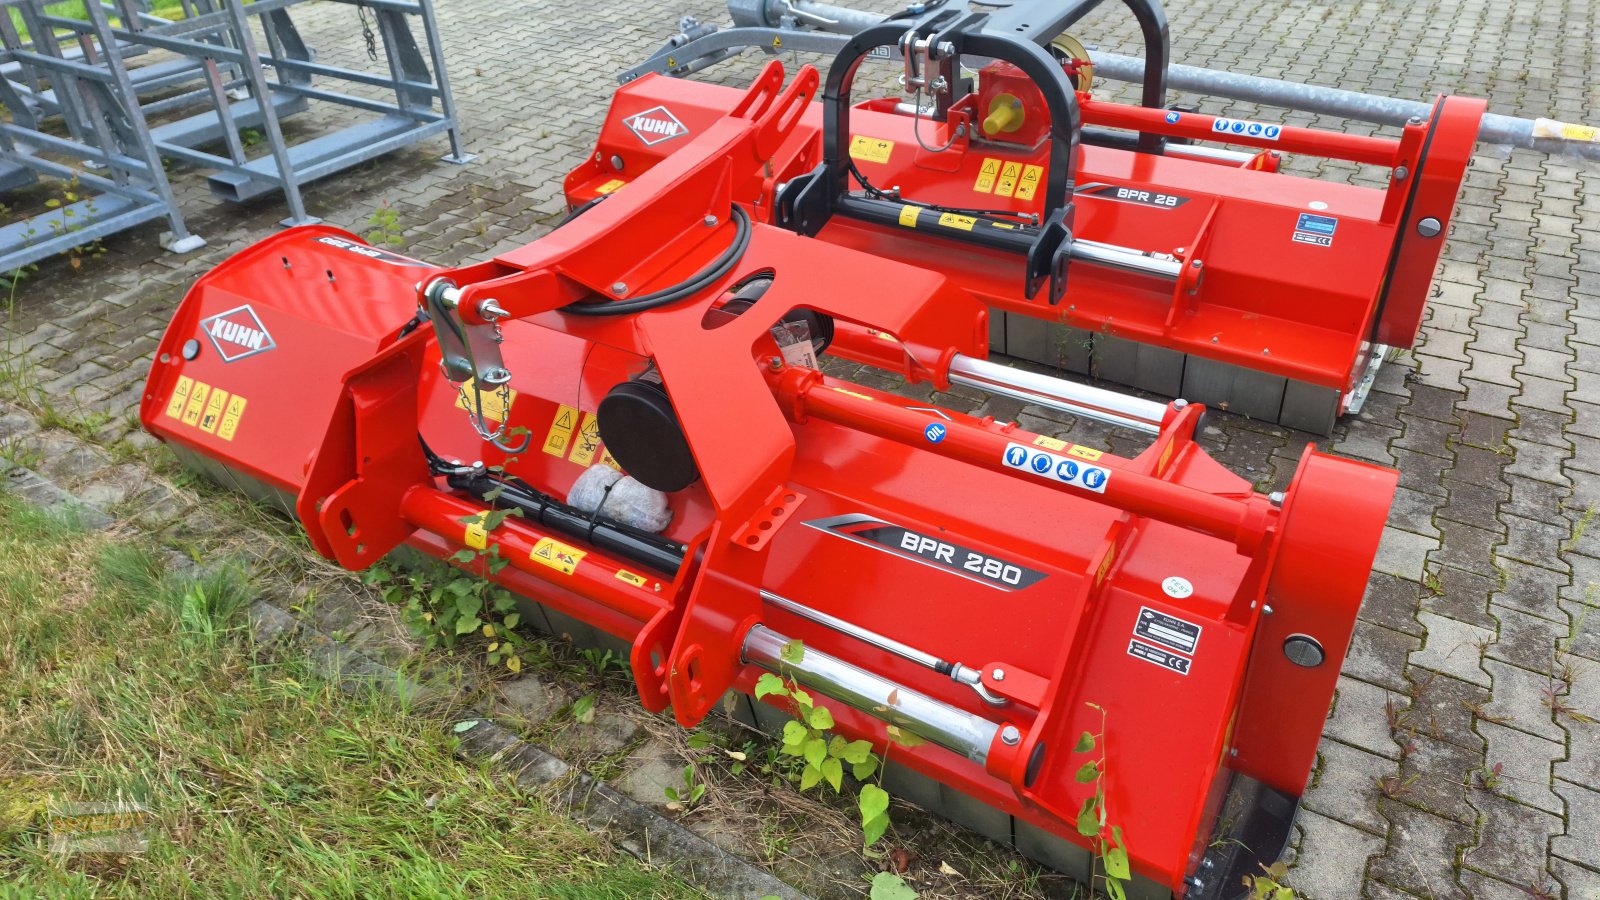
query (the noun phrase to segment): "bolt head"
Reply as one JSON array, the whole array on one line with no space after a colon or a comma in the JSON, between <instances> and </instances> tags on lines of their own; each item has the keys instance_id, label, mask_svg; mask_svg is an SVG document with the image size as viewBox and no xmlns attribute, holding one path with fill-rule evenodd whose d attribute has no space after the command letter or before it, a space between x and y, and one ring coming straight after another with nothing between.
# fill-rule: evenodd
<instances>
[{"instance_id":1,"label":"bolt head","mask_svg":"<svg viewBox=\"0 0 1600 900\"><path fill-rule=\"evenodd\" d=\"M991 673L991 678L995 681L1003 681L1005 678L1005 673L1003 669L995 668Z\"/></svg>"},{"instance_id":2,"label":"bolt head","mask_svg":"<svg viewBox=\"0 0 1600 900\"><path fill-rule=\"evenodd\" d=\"M622 296L626 294L628 290L628 286L623 282L616 282L611 287L611 292L618 296Z\"/></svg>"},{"instance_id":3,"label":"bolt head","mask_svg":"<svg viewBox=\"0 0 1600 900\"><path fill-rule=\"evenodd\" d=\"M1009 746L1014 746L1020 743L1020 732L1015 726L1007 725L1001 729L1000 736L1002 742Z\"/></svg>"},{"instance_id":4,"label":"bolt head","mask_svg":"<svg viewBox=\"0 0 1600 900\"><path fill-rule=\"evenodd\" d=\"M1432 238L1438 236L1442 230L1442 224L1438 219L1431 217L1426 217L1418 222L1417 228L1418 234L1425 238Z\"/></svg>"},{"instance_id":5,"label":"bolt head","mask_svg":"<svg viewBox=\"0 0 1600 900\"><path fill-rule=\"evenodd\" d=\"M717 225L719 221L717 217L713 215L706 215L703 221L706 227L713 227Z\"/></svg>"},{"instance_id":6,"label":"bolt head","mask_svg":"<svg viewBox=\"0 0 1600 900\"><path fill-rule=\"evenodd\" d=\"M783 366L783 361L780 357L774 356L769 358L768 362L769 368L775 371L780 370Z\"/></svg>"},{"instance_id":7,"label":"bolt head","mask_svg":"<svg viewBox=\"0 0 1600 900\"><path fill-rule=\"evenodd\" d=\"M1270 504L1276 508L1281 508L1285 499L1285 493L1278 491L1274 491L1269 494L1268 499Z\"/></svg>"}]
</instances>

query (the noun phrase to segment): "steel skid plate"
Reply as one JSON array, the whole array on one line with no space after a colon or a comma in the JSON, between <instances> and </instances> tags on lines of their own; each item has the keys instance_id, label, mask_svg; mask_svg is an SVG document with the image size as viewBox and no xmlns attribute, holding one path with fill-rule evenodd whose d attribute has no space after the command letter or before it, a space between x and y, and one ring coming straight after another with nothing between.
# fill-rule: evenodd
<instances>
[{"instance_id":1,"label":"steel skid plate","mask_svg":"<svg viewBox=\"0 0 1600 900\"><path fill-rule=\"evenodd\" d=\"M1164 396L1178 397L1249 418L1319 435L1329 434L1342 411L1345 396L1336 389L1274 375L1040 319L996 310L991 313L991 353L1048 365L1073 374L1084 375Z\"/></svg>"}]
</instances>

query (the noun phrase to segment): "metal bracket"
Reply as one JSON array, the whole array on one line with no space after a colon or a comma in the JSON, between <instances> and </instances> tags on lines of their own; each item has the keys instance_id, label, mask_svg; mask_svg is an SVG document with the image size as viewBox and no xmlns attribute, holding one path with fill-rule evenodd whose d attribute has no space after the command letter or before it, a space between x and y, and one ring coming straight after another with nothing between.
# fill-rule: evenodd
<instances>
[{"instance_id":1,"label":"metal bracket","mask_svg":"<svg viewBox=\"0 0 1600 900\"><path fill-rule=\"evenodd\" d=\"M758 551L764 548L778 530L792 518L789 514L805 500L805 495L787 487L780 486L750 519L735 532L732 542L735 546Z\"/></svg>"}]
</instances>

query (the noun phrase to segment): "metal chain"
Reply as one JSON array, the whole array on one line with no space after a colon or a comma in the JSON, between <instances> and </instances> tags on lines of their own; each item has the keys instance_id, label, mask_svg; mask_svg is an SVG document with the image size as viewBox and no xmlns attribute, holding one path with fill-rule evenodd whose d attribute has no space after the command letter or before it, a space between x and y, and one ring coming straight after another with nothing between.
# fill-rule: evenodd
<instances>
[{"instance_id":1,"label":"metal chain","mask_svg":"<svg viewBox=\"0 0 1600 900\"><path fill-rule=\"evenodd\" d=\"M377 38L371 22L371 10L365 3L357 2L358 15L362 28L362 37L365 43L366 51L370 61L378 61Z\"/></svg>"}]
</instances>

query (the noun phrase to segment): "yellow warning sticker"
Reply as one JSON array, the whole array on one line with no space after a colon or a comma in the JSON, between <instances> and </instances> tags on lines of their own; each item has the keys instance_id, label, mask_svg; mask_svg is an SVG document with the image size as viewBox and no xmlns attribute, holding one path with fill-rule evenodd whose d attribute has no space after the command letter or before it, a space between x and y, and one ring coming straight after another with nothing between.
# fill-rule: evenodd
<instances>
[{"instance_id":1,"label":"yellow warning sticker","mask_svg":"<svg viewBox=\"0 0 1600 900\"><path fill-rule=\"evenodd\" d=\"M1600 142L1600 128L1578 124L1570 123L1539 117L1534 120L1532 132L1534 138L1552 138L1576 141L1593 142Z\"/></svg>"},{"instance_id":2,"label":"yellow warning sticker","mask_svg":"<svg viewBox=\"0 0 1600 900\"><path fill-rule=\"evenodd\" d=\"M1060 451L1065 449L1069 446L1068 442L1055 438L1041 435L1035 438L1033 442L1035 445L1040 446L1053 451Z\"/></svg>"},{"instance_id":3,"label":"yellow warning sticker","mask_svg":"<svg viewBox=\"0 0 1600 900\"><path fill-rule=\"evenodd\" d=\"M1579 124L1564 123L1561 129L1561 138L1569 140L1595 142L1600 142L1600 130L1593 126L1587 126Z\"/></svg>"},{"instance_id":4,"label":"yellow warning sticker","mask_svg":"<svg viewBox=\"0 0 1600 900\"><path fill-rule=\"evenodd\" d=\"M196 381L193 386L181 418L183 424L192 426L197 425L204 410L206 401L210 391L210 386L203 382Z\"/></svg>"},{"instance_id":5,"label":"yellow warning sticker","mask_svg":"<svg viewBox=\"0 0 1600 900\"><path fill-rule=\"evenodd\" d=\"M609 466L620 472L623 470L619 463L613 458L608 449L602 449L600 462L605 465Z\"/></svg>"},{"instance_id":6,"label":"yellow warning sticker","mask_svg":"<svg viewBox=\"0 0 1600 900\"><path fill-rule=\"evenodd\" d=\"M1156 467L1156 476L1164 475L1168 465L1172 457L1176 442L1169 442L1164 449Z\"/></svg>"},{"instance_id":7,"label":"yellow warning sticker","mask_svg":"<svg viewBox=\"0 0 1600 900\"><path fill-rule=\"evenodd\" d=\"M1080 446L1074 446L1067 450L1068 455L1074 456L1089 461L1097 461L1103 456L1103 452L1096 450Z\"/></svg>"},{"instance_id":8,"label":"yellow warning sticker","mask_svg":"<svg viewBox=\"0 0 1600 900\"><path fill-rule=\"evenodd\" d=\"M1101 562L1097 569L1094 580L1094 584L1097 588L1104 580L1116 558L1117 549L1117 545L1114 541L1105 551Z\"/></svg>"},{"instance_id":9,"label":"yellow warning sticker","mask_svg":"<svg viewBox=\"0 0 1600 900\"><path fill-rule=\"evenodd\" d=\"M843 388L838 387L831 388L836 392L860 399L870 401L874 399L871 396Z\"/></svg>"},{"instance_id":10,"label":"yellow warning sticker","mask_svg":"<svg viewBox=\"0 0 1600 900\"><path fill-rule=\"evenodd\" d=\"M475 379L468 378L458 389L455 404L458 408L475 413L480 396L484 418L503 423L518 393L513 389L507 388L504 398L498 389L485 391L480 395L475 393Z\"/></svg>"},{"instance_id":11,"label":"yellow warning sticker","mask_svg":"<svg viewBox=\"0 0 1600 900\"><path fill-rule=\"evenodd\" d=\"M852 159L880 164L889 162L895 145L893 141L858 135L852 138L849 152Z\"/></svg>"},{"instance_id":12,"label":"yellow warning sticker","mask_svg":"<svg viewBox=\"0 0 1600 900\"><path fill-rule=\"evenodd\" d=\"M578 424L578 411L566 405L559 405L543 446L543 451L559 458L565 457L572 443L572 439Z\"/></svg>"},{"instance_id":13,"label":"yellow warning sticker","mask_svg":"<svg viewBox=\"0 0 1600 900\"><path fill-rule=\"evenodd\" d=\"M614 192L624 186L627 182L621 179L612 179L602 184L596 189L598 194L609 194Z\"/></svg>"},{"instance_id":14,"label":"yellow warning sticker","mask_svg":"<svg viewBox=\"0 0 1600 900\"><path fill-rule=\"evenodd\" d=\"M193 379L187 376L180 376L166 409L166 416L174 418L179 418L183 410L193 385Z\"/></svg>"},{"instance_id":15,"label":"yellow warning sticker","mask_svg":"<svg viewBox=\"0 0 1600 900\"><path fill-rule=\"evenodd\" d=\"M974 217L961 215L953 213L942 213L939 217L939 225L966 231L971 231L976 221Z\"/></svg>"},{"instance_id":16,"label":"yellow warning sticker","mask_svg":"<svg viewBox=\"0 0 1600 900\"><path fill-rule=\"evenodd\" d=\"M972 189L980 193L988 193L992 191L1001 166L1000 160L993 158L984 158L977 178Z\"/></svg>"},{"instance_id":17,"label":"yellow warning sticker","mask_svg":"<svg viewBox=\"0 0 1600 900\"><path fill-rule=\"evenodd\" d=\"M902 206L897 220L902 227L915 228L920 210L920 207L909 204Z\"/></svg>"},{"instance_id":18,"label":"yellow warning sticker","mask_svg":"<svg viewBox=\"0 0 1600 900\"><path fill-rule=\"evenodd\" d=\"M215 433L230 395L227 391L217 389L212 391L199 424L200 429L207 433Z\"/></svg>"},{"instance_id":19,"label":"yellow warning sticker","mask_svg":"<svg viewBox=\"0 0 1600 900\"><path fill-rule=\"evenodd\" d=\"M1043 170L1041 166L1035 165L1027 165L1023 170L1013 196L1020 200L1032 200L1036 193L1037 188L1042 177Z\"/></svg>"},{"instance_id":20,"label":"yellow warning sticker","mask_svg":"<svg viewBox=\"0 0 1600 900\"><path fill-rule=\"evenodd\" d=\"M581 466L588 467L593 461L600 444L600 440L597 417L595 413L583 413L582 425L576 436L569 460Z\"/></svg>"},{"instance_id":21,"label":"yellow warning sticker","mask_svg":"<svg viewBox=\"0 0 1600 900\"><path fill-rule=\"evenodd\" d=\"M587 552L547 537L539 539L530 555L531 560L559 571L567 575L571 575L585 556Z\"/></svg>"},{"instance_id":22,"label":"yellow warning sticker","mask_svg":"<svg viewBox=\"0 0 1600 900\"><path fill-rule=\"evenodd\" d=\"M220 424L217 431L217 437L229 441L233 440L241 421L247 402L242 396L234 395L229 401L225 410L222 415Z\"/></svg>"},{"instance_id":23,"label":"yellow warning sticker","mask_svg":"<svg viewBox=\"0 0 1600 900\"><path fill-rule=\"evenodd\" d=\"M648 579L641 575L625 570L618 570L615 575L617 579L639 587L643 587L648 583Z\"/></svg>"},{"instance_id":24,"label":"yellow warning sticker","mask_svg":"<svg viewBox=\"0 0 1600 900\"><path fill-rule=\"evenodd\" d=\"M475 519L465 525L463 542L466 546L474 549L483 550L487 548L487 532L483 525L481 519Z\"/></svg>"},{"instance_id":25,"label":"yellow warning sticker","mask_svg":"<svg viewBox=\"0 0 1600 900\"><path fill-rule=\"evenodd\" d=\"M1015 162L1006 162L999 176L994 192L998 196L1012 196L1017 186L1021 174L1022 164Z\"/></svg>"}]
</instances>

